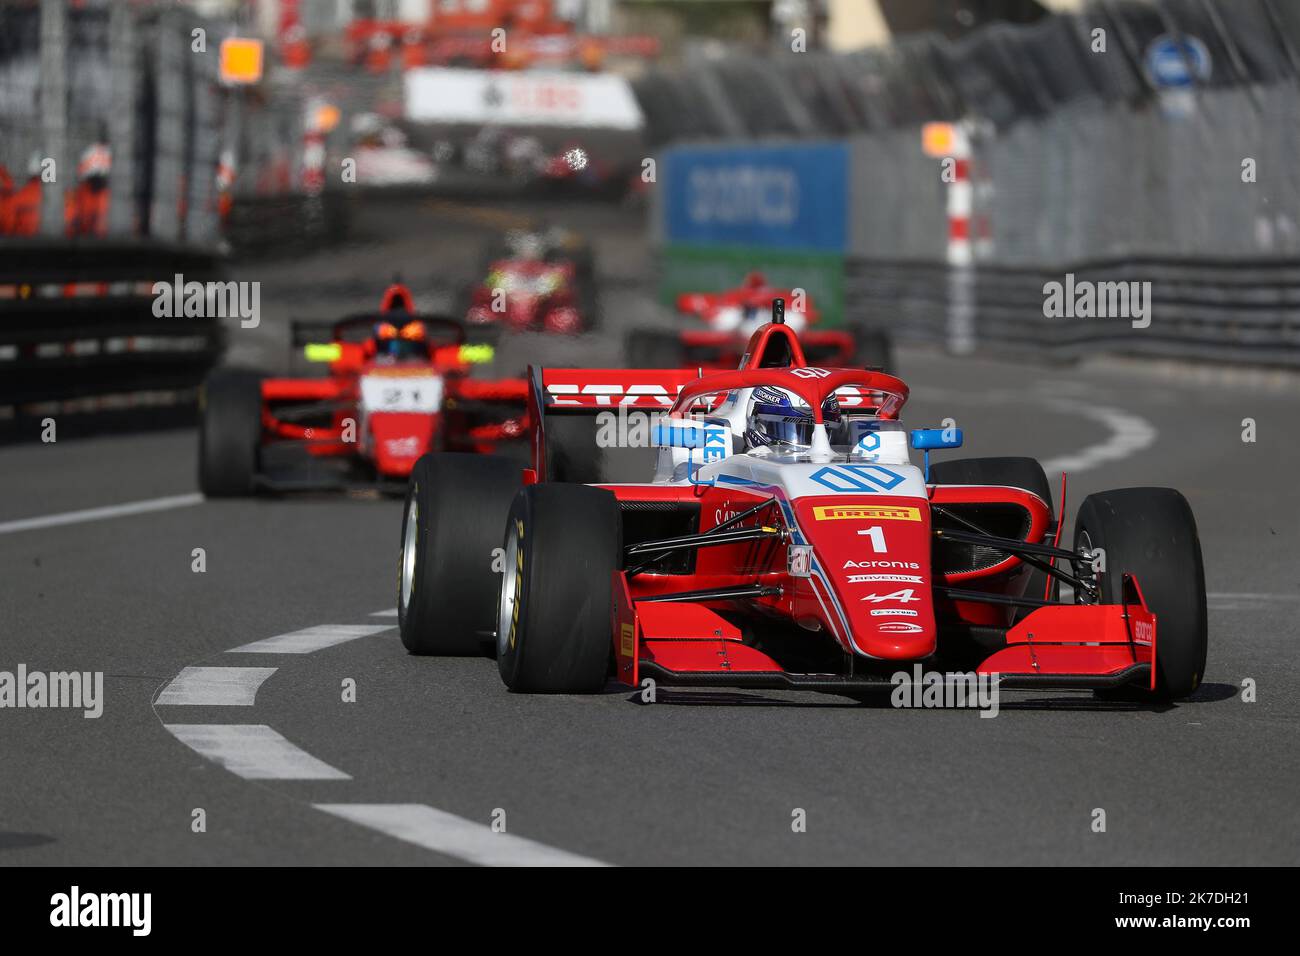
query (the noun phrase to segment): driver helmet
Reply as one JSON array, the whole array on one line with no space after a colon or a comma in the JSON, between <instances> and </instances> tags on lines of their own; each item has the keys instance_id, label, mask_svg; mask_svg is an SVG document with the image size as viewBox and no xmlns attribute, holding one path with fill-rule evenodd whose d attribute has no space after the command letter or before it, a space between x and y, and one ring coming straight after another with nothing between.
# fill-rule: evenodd
<instances>
[{"instance_id":1,"label":"driver helmet","mask_svg":"<svg viewBox=\"0 0 1300 956\"><path fill-rule=\"evenodd\" d=\"M395 359L404 359L423 358L427 352L425 323L415 320L399 326L389 321L380 322L375 326L374 337L375 351L377 355Z\"/></svg>"},{"instance_id":2,"label":"driver helmet","mask_svg":"<svg viewBox=\"0 0 1300 956\"><path fill-rule=\"evenodd\" d=\"M811 447L814 424L812 411L804 399L788 389L770 386L759 386L754 389L746 431L746 439L751 448L781 444L803 448ZM822 407L822 420L830 426L841 423L841 411L837 400L833 394L824 399Z\"/></svg>"}]
</instances>

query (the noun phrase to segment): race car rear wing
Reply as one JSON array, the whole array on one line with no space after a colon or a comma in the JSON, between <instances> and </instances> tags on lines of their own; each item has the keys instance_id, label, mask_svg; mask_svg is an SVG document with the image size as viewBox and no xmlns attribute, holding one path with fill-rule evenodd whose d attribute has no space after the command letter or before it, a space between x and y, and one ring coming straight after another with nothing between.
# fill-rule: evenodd
<instances>
[{"instance_id":1,"label":"race car rear wing","mask_svg":"<svg viewBox=\"0 0 1300 956\"><path fill-rule=\"evenodd\" d=\"M528 408L532 434L532 469L537 481L571 481L597 483L603 480L605 449L598 446L598 415L626 409L643 413L668 412L684 385L701 377L694 369L581 369L528 366Z\"/></svg>"},{"instance_id":2,"label":"race car rear wing","mask_svg":"<svg viewBox=\"0 0 1300 956\"><path fill-rule=\"evenodd\" d=\"M387 321L402 324L415 321L424 322L429 339L459 344L467 339L465 324L457 317L445 314L393 312L365 312L352 314L339 319L322 320L291 318L290 325L291 346L295 347L324 342L361 342L370 337L376 324Z\"/></svg>"},{"instance_id":3,"label":"race car rear wing","mask_svg":"<svg viewBox=\"0 0 1300 956\"><path fill-rule=\"evenodd\" d=\"M534 382L539 409L549 414L560 412L592 413L622 406L666 410L671 407L682 387L700 377L699 371L691 369L557 369L530 367L530 380Z\"/></svg>"}]
</instances>

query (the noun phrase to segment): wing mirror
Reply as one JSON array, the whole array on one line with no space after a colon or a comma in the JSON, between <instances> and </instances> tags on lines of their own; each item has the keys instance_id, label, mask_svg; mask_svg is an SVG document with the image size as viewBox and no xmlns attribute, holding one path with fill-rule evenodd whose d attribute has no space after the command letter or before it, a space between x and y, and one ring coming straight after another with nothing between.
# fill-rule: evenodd
<instances>
[{"instance_id":1,"label":"wing mirror","mask_svg":"<svg viewBox=\"0 0 1300 956\"><path fill-rule=\"evenodd\" d=\"M910 433L911 446L918 450L943 449L960 448L963 443L963 431L959 428L927 428L923 429L913 429Z\"/></svg>"},{"instance_id":2,"label":"wing mirror","mask_svg":"<svg viewBox=\"0 0 1300 956\"><path fill-rule=\"evenodd\" d=\"M962 447L964 434L960 428L953 428L943 428L913 429L910 433L911 446L915 449L924 450L924 479L929 484L930 460L930 449L949 449Z\"/></svg>"}]
</instances>

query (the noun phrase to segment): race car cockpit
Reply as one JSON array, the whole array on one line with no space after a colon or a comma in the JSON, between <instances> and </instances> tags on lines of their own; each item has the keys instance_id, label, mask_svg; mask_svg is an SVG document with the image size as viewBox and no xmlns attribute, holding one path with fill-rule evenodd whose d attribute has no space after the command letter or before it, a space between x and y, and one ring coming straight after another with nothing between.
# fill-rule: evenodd
<instances>
[{"instance_id":1,"label":"race car cockpit","mask_svg":"<svg viewBox=\"0 0 1300 956\"><path fill-rule=\"evenodd\" d=\"M373 336L368 344L368 350L378 359L388 359L394 361L402 361L428 358L427 334L424 323L418 319L399 324L391 321L383 321L376 324Z\"/></svg>"}]
</instances>

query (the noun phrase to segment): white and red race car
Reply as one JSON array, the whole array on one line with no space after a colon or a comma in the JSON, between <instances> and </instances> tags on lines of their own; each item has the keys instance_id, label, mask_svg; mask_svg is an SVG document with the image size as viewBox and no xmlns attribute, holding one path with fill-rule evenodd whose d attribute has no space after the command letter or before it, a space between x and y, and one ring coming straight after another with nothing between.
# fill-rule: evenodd
<instances>
[{"instance_id":1,"label":"white and red race car","mask_svg":"<svg viewBox=\"0 0 1300 956\"><path fill-rule=\"evenodd\" d=\"M882 372L809 366L790 327L773 322L750 337L744 367L726 372L535 369L531 372L532 466L527 470L490 456L428 455L415 466L408 492L400 561L399 620L403 642L415 654L472 651L484 640L494 646L504 683L515 692L597 692L608 682L810 690L857 696L890 689L899 671L959 672L1010 688L1086 688L1169 700L1189 696L1201 682L1206 656L1206 592L1196 525L1184 497L1170 488L1130 488L1089 495L1077 511L1073 548L1065 548L1042 468L1033 458L974 458L929 464L930 451L961 445L957 429L905 429L898 419L910 392L902 380ZM647 469L637 480L612 481L608 473L645 413L654 413ZM1061 581L1073 590L1070 602L1059 601Z\"/></svg>"}]
</instances>

